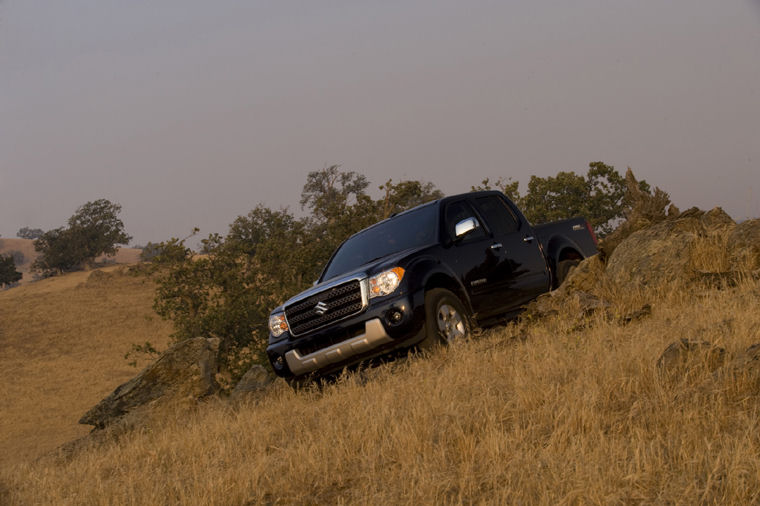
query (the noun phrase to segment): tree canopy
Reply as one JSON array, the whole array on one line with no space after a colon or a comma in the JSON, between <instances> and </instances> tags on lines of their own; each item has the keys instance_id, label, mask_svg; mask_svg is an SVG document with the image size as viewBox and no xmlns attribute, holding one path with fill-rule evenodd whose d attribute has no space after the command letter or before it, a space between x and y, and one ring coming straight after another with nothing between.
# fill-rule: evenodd
<instances>
[{"instance_id":1,"label":"tree canopy","mask_svg":"<svg viewBox=\"0 0 760 506\"><path fill-rule=\"evenodd\" d=\"M492 183L489 179L484 179L480 185L471 187L474 190L499 189L517 204L529 221L536 224L582 216L586 218L600 237L604 237L615 229L624 216L631 203L626 200L626 179L612 166L599 161L589 163L589 169L585 176L571 171L560 171L554 176L543 177L531 176L524 196L519 193L519 182L501 178ZM643 180L638 183L641 190L647 194L650 190L649 185Z\"/></svg>"},{"instance_id":2,"label":"tree canopy","mask_svg":"<svg viewBox=\"0 0 760 506\"><path fill-rule=\"evenodd\" d=\"M33 265L33 269L48 274L72 271L81 268L84 264L92 262L97 256L115 254L117 244L126 244L132 238L124 232L124 223L117 217L122 207L103 198L83 205L68 219L68 227L60 227L44 233L35 240L34 247L41 254Z\"/></svg>"}]
</instances>

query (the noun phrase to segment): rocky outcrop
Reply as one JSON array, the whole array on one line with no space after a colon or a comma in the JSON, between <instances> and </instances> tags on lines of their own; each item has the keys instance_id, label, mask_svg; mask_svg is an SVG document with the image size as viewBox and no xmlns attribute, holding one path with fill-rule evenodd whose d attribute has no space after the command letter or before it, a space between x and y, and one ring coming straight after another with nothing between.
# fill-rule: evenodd
<instances>
[{"instance_id":1,"label":"rocky outcrop","mask_svg":"<svg viewBox=\"0 0 760 506\"><path fill-rule=\"evenodd\" d=\"M691 267L692 257L691 252L698 238L705 236L709 233L729 233L736 223L720 208L716 208L706 213L694 208L683 213L676 219L663 221L645 229L635 232L617 246L609 258L605 271L606 276L613 282L620 285L638 287L659 285L679 281L688 281L697 276Z\"/></svg>"},{"instance_id":2,"label":"rocky outcrop","mask_svg":"<svg viewBox=\"0 0 760 506\"><path fill-rule=\"evenodd\" d=\"M231 400L238 400L267 390L272 384L274 379L270 373L262 366L257 364L251 367L238 382L230 395Z\"/></svg>"},{"instance_id":3,"label":"rocky outcrop","mask_svg":"<svg viewBox=\"0 0 760 506\"><path fill-rule=\"evenodd\" d=\"M102 429L130 413L143 408L159 401L163 403L178 399L199 399L213 394L219 391L219 387L215 380L215 376L218 371L217 358L219 338L209 339L199 337L183 341L173 346L131 380L119 386L107 397L91 409L80 419L79 423L93 426Z\"/></svg>"}]
</instances>

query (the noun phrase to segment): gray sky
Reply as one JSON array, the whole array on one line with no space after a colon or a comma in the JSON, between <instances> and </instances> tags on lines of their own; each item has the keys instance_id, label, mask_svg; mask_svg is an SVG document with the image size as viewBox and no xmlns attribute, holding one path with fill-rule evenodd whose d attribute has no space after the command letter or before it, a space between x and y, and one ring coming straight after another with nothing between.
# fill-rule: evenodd
<instances>
[{"instance_id":1,"label":"gray sky","mask_svg":"<svg viewBox=\"0 0 760 506\"><path fill-rule=\"evenodd\" d=\"M531 174L546 176L565 169L584 173L590 161L601 160L624 172L626 167L668 192L680 208L722 206L735 218L760 216L760 0L395 1L344 1L48 0L6 0L0 3L0 235L11 238L22 225L48 229L60 226L84 202L104 197L121 204L125 226L139 244L184 235L197 225L203 234L225 231L230 221L259 204L296 210L306 173L335 163L367 175L375 188L389 177L430 180L446 193L464 192L485 177L511 176L526 185Z\"/></svg>"}]
</instances>

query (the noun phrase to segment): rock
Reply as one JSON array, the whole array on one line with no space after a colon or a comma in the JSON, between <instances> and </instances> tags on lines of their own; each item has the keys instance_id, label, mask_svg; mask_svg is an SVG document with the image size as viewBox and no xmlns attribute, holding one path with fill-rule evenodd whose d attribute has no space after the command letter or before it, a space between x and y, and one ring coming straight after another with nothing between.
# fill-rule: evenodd
<instances>
[{"instance_id":1,"label":"rock","mask_svg":"<svg viewBox=\"0 0 760 506\"><path fill-rule=\"evenodd\" d=\"M682 213L676 219L663 221L645 229L635 232L617 246L607 261L606 276L618 285L654 286L677 281L691 281L696 275L691 266L692 260L691 251L697 239L710 233L728 233L735 225L732 219L720 208L716 208L706 213L696 208L692 208Z\"/></svg>"},{"instance_id":2,"label":"rock","mask_svg":"<svg viewBox=\"0 0 760 506\"><path fill-rule=\"evenodd\" d=\"M599 289L604 277L604 272L605 268L600 255L595 255L585 259L574 269L570 273L562 284L556 291L560 295L567 294L580 291L589 293L593 293Z\"/></svg>"},{"instance_id":3,"label":"rock","mask_svg":"<svg viewBox=\"0 0 760 506\"><path fill-rule=\"evenodd\" d=\"M699 270L695 272L695 280L699 282L704 287L716 289L722 289L736 287L744 280L753 279L760 279L760 271L749 272L738 270L723 272L712 272Z\"/></svg>"},{"instance_id":4,"label":"rock","mask_svg":"<svg viewBox=\"0 0 760 506\"><path fill-rule=\"evenodd\" d=\"M236 385L231 393L231 399L238 399L252 393L255 393L267 390L274 380L273 376L263 366L256 364L247 371Z\"/></svg>"},{"instance_id":5,"label":"rock","mask_svg":"<svg viewBox=\"0 0 760 506\"><path fill-rule=\"evenodd\" d=\"M525 307L525 311L521 316L521 321L525 322L557 316L561 314L573 321L584 321L599 311L605 311L609 315L610 303L595 294L582 291L569 292L557 290L540 296Z\"/></svg>"},{"instance_id":6,"label":"rock","mask_svg":"<svg viewBox=\"0 0 760 506\"><path fill-rule=\"evenodd\" d=\"M645 304L639 309L620 318L619 323L621 325L626 325L631 323L642 319L651 315L652 313L652 308L651 304Z\"/></svg>"},{"instance_id":7,"label":"rock","mask_svg":"<svg viewBox=\"0 0 760 506\"><path fill-rule=\"evenodd\" d=\"M219 344L219 338L208 339L199 337L183 341L171 347L152 364L148 366L132 379L116 388L112 393L91 409L79 420L80 424L93 425L100 430L130 413L149 404L160 402L164 403L181 398L199 399L217 392L219 387L215 380L215 375L218 371L217 362L217 355Z\"/></svg>"},{"instance_id":8,"label":"rock","mask_svg":"<svg viewBox=\"0 0 760 506\"><path fill-rule=\"evenodd\" d=\"M710 370L713 371L722 365L725 360L725 349L721 347L717 347L706 341L694 341L684 338L671 343L663 352L658 359L657 366L661 371L670 373L679 371L689 364L698 359L704 360Z\"/></svg>"},{"instance_id":9,"label":"rock","mask_svg":"<svg viewBox=\"0 0 760 506\"><path fill-rule=\"evenodd\" d=\"M760 343L757 343L750 346L745 350L736 356L726 368L735 372L740 371L746 371L751 370L757 373L760 368Z\"/></svg>"},{"instance_id":10,"label":"rock","mask_svg":"<svg viewBox=\"0 0 760 506\"><path fill-rule=\"evenodd\" d=\"M524 306L525 310L521 315L521 320L525 321L529 321L548 317L558 315L557 305L558 296L556 299L554 295L555 292L550 292L541 295L531 302Z\"/></svg>"},{"instance_id":11,"label":"rock","mask_svg":"<svg viewBox=\"0 0 760 506\"><path fill-rule=\"evenodd\" d=\"M579 317L588 317L599 311L606 311L610 309L611 305L609 302L593 294L587 292L579 291L571 295L570 300L576 301L579 307Z\"/></svg>"},{"instance_id":12,"label":"rock","mask_svg":"<svg viewBox=\"0 0 760 506\"><path fill-rule=\"evenodd\" d=\"M730 233L728 239L728 245L731 257L737 269L751 271L760 269L760 219L752 219L744 222L736 226Z\"/></svg>"},{"instance_id":13,"label":"rock","mask_svg":"<svg viewBox=\"0 0 760 506\"><path fill-rule=\"evenodd\" d=\"M720 207L716 207L707 212L702 216L701 220L706 229L711 232L718 231L722 231L722 229L731 229L736 226L736 222Z\"/></svg>"}]
</instances>

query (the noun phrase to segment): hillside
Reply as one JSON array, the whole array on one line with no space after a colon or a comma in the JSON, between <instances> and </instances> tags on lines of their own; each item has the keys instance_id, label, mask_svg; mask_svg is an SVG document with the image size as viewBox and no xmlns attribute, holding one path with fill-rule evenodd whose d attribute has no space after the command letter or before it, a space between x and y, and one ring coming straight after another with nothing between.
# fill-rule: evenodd
<instances>
[{"instance_id":1,"label":"hillside","mask_svg":"<svg viewBox=\"0 0 760 506\"><path fill-rule=\"evenodd\" d=\"M756 264L737 270L726 239L733 227L714 213L690 214L621 243L605 269L596 258L583 263L562 288L529 310L523 321L488 330L476 338L426 356L416 356L352 374L324 387L294 392L278 381L268 391L234 402L222 397L200 403L159 407L143 425L94 440L76 450L40 455L55 445L53 439L38 443L46 432L58 431L60 442L86 432L73 426L79 415L136 372L124 366L122 343L166 338L169 328L149 317L150 283L112 268L102 275L81 273L0 293L0 319L25 311L3 329L3 373L3 427L16 431L3 442L4 467L0 472L0 492L9 504L417 504L758 503L760 494L760 334L760 283ZM615 266L627 283L616 283L609 273ZM659 268L662 283L647 275ZM620 260L631 255L627 269ZM582 286L594 292L570 291Z\"/></svg>"},{"instance_id":2,"label":"hillside","mask_svg":"<svg viewBox=\"0 0 760 506\"><path fill-rule=\"evenodd\" d=\"M26 284L33 280L33 274L30 267L39 255L34 249L34 241L29 239L13 238L4 238L0 237L0 254L5 255L14 255L14 257L22 259L17 264L17 270L23 274L20 284ZM108 257L102 256L97 258L96 262L102 264L133 264L139 261L141 250L133 248L119 248L116 255Z\"/></svg>"},{"instance_id":3,"label":"hillside","mask_svg":"<svg viewBox=\"0 0 760 506\"><path fill-rule=\"evenodd\" d=\"M128 365L124 355L134 343L143 343L148 340L161 349L167 346L170 325L160 320L152 311L153 284L144 278L125 274L123 268L114 266L90 272L79 272L44 280L0 292L0 417L0 467L35 458L74 438L87 434L88 427L78 425L77 421L84 411L119 384L135 374L136 369Z\"/></svg>"}]
</instances>

